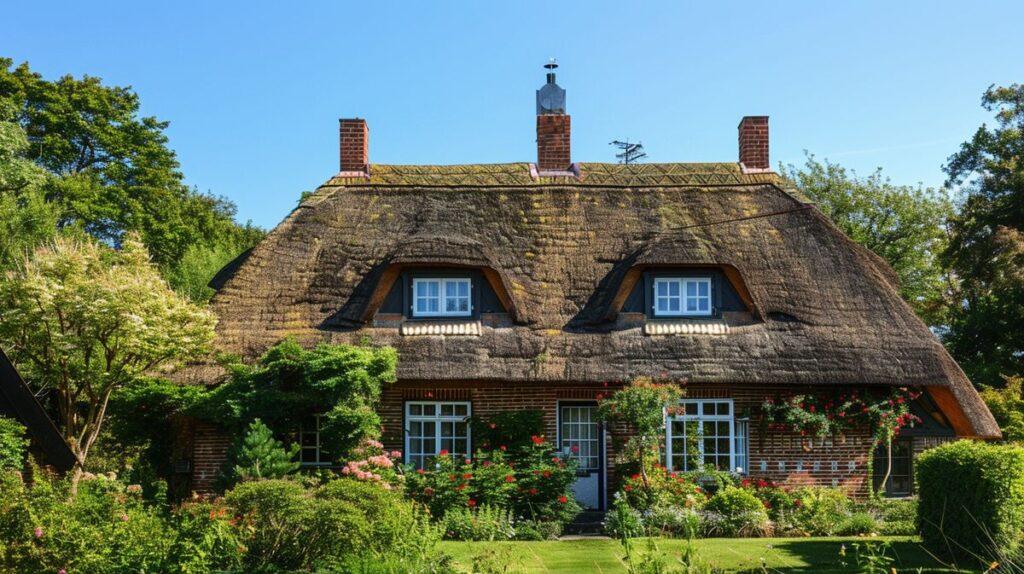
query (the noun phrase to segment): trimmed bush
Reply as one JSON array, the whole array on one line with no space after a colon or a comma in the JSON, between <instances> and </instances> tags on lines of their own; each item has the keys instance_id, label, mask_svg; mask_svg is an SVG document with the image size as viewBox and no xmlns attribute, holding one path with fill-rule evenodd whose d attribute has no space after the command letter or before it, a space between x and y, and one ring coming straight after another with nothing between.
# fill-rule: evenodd
<instances>
[{"instance_id":1,"label":"trimmed bush","mask_svg":"<svg viewBox=\"0 0 1024 574\"><path fill-rule=\"evenodd\" d=\"M834 530L836 535L844 536L865 535L877 533L879 529L879 525L871 514L864 512L857 512L839 521Z\"/></svg>"},{"instance_id":2,"label":"trimmed bush","mask_svg":"<svg viewBox=\"0 0 1024 574\"><path fill-rule=\"evenodd\" d=\"M744 489L730 486L719 492L708 500L703 513L705 531L711 536L737 536L744 537L761 536L767 534L771 527L770 521L763 503L749 491Z\"/></svg>"},{"instance_id":3,"label":"trimmed bush","mask_svg":"<svg viewBox=\"0 0 1024 574\"><path fill-rule=\"evenodd\" d=\"M919 489L917 525L926 546L936 553L952 558L958 557L983 559L1012 553L1019 548L1021 532L1024 527L1024 448L1010 445L994 445L972 441L958 441L931 449L922 454L916 464L916 478Z\"/></svg>"}]
</instances>

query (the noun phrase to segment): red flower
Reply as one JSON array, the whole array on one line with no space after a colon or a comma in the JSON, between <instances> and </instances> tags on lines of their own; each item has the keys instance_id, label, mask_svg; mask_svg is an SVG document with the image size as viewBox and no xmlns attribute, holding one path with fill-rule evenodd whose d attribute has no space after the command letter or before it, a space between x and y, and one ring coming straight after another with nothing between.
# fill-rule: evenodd
<instances>
[{"instance_id":1,"label":"red flower","mask_svg":"<svg viewBox=\"0 0 1024 574\"><path fill-rule=\"evenodd\" d=\"M418 471L417 472L422 475L423 475L426 473L425 469L421 468L416 470Z\"/></svg>"},{"instance_id":2,"label":"red flower","mask_svg":"<svg viewBox=\"0 0 1024 574\"><path fill-rule=\"evenodd\" d=\"M602 393L598 393L596 396L596 400L600 402L601 401L604 399L604 394Z\"/></svg>"},{"instance_id":3,"label":"red flower","mask_svg":"<svg viewBox=\"0 0 1024 574\"><path fill-rule=\"evenodd\" d=\"M466 473L462 475L462 478L467 480L472 478L472 474L468 473Z\"/></svg>"},{"instance_id":4,"label":"red flower","mask_svg":"<svg viewBox=\"0 0 1024 574\"><path fill-rule=\"evenodd\" d=\"M543 475L546 479L547 478L551 476L551 472L547 470L543 471Z\"/></svg>"},{"instance_id":5,"label":"red flower","mask_svg":"<svg viewBox=\"0 0 1024 574\"><path fill-rule=\"evenodd\" d=\"M639 474L635 474L630 477L631 480L636 480L640 479L640 475Z\"/></svg>"},{"instance_id":6,"label":"red flower","mask_svg":"<svg viewBox=\"0 0 1024 574\"><path fill-rule=\"evenodd\" d=\"M467 503L470 507L474 507L476 505L476 501L472 499L471 499L467 501Z\"/></svg>"},{"instance_id":7,"label":"red flower","mask_svg":"<svg viewBox=\"0 0 1024 574\"><path fill-rule=\"evenodd\" d=\"M802 505L802 500L798 499L795 499L793 503L795 507L801 507Z\"/></svg>"},{"instance_id":8,"label":"red flower","mask_svg":"<svg viewBox=\"0 0 1024 574\"><path fill-rule=\"evenodd\" d=\"M629 484L626 485L622 488L627 492L631 491L631 485L627 485Z\"/></svg>"},{"instance_id":9,"label":"red flower","mask_svg":"<svg viewBox=\"0 0 1024 574\"><path fill-rule=\"evenodd\" d=\"M460 491L464 490L466 487L466 485L465 484L461 484L457 486L456 489Z\"/></svg>"},{"instance_id":10,"label":"red flower","mask_svg":"<svg viewBox=\"0 0 1024 574\"><path fill-rule=\"evenodd\" d=\"M574 445L570 447L570 452L573 454L578 454L580 450L578 446Z\"/></svg>"},{"instance_id":11,"label":"red flower","mask_svg":"<svg viewBox=\"0 0 1024 574\"><path fill-rule=\"evenodd\" d=\"M743 487L747 487L750 486L751 482L749 479L745 479L741 482L741 486Z\"/></svg>"},{"instance_id":12,"label":"red flower","mask_svg":"<svg viewBox=\"0 0 1024 574\"><path fill-rule=\"evenodd\" d=\"M430 487L426 487L423 492L427 496L432 496L434 492L434 489Z\"/></svg>"},{"instance_id":13,"label":"red flower","mask_svg":"<svg viewBox=\"0 0 1024 574\"><path fill-rule=\"evenodd\" d=\"M561 496L558 498L558 502L562 504L566 504L568 500L566 496Z\"/></svg>"},{"instance_id":14,"label":"red flower","mask_svg":"<svg viewBox=\"0 0 1024 574\"><path fill-rule=\"evenodd\" d=\"M510 474L505 477L505 481L509 483L513 482L516 480L514 476Z\"/></svg>"},{"instance_id":15,"label":"red flower","mask_svg":"<svg viewBox=\"0 0 1024 574\"><path fill-rule=\"evenodd\" d=\"M538 492L539 491L535 488L530 488L529 490L529 494L532 495L536 495Z\"/></svg>"},{"instance_id":16,"label":"red flower","mask_svg":"<svg viewBox=\"0 0 1024 574\"><path fill-rule=\"evenodd\" d=\"M500 445L499 449L502 451L506 451L507 449L508 448L504 445Z\"/></svg>"},{"instance_id":17,"label":"red flower","mask_svg":"<svg viewBox=\"0 0 1024 574\"><path fill-rule=\"evenodd\" d=\"M533 435L532 437L531 435L531 440L535 445L539 445L543 443L545 439L541 436Z\"/></svg>"},{"instance_id":18,"label":"red flower","mask_svg":"<svg viewBox=\"0 0 1024 574\"><path fill-rule=\"evenodd\" d=\"M456 476L454 474L450 475L450 481L454 481L456 480Z\"/></svg>"},{"instance_id":19,"label":"red flower","mask_svg":"<svg viewBox=\"0 0 1024 574\"><path fill-rule=\"evenodd\" d=\"M443 449L439 452L439 456L443 457L449 455L449 451L447 449Z\"/></svg>"}]
</instances>

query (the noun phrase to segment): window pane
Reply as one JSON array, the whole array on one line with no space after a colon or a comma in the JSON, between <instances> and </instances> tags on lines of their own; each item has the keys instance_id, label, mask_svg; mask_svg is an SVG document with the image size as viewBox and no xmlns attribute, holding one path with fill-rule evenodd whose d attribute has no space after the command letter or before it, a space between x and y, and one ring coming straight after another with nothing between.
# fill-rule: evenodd
<instances>
[{"instance_id":1,"label":"window pane","mask_svg":"<svg viewBox=\"0 0 1024 574\"><path fill-rule=\"evenodd\" d=\"M436 412L436 404L427 404L422 406L423 410L422 414L425 416L434 416Z\"/></svg>"},{"instance_id":2,"label":"window pane","mask_svg":"<svg viewBox=\"0 0 1024 574\"><path fill-rule=\"evenodd\" d=\"M669 311L674 312L678 312L680 309L680 300L677 298L669 299Z\"/></svg>"},{"instance_id":3,"label":"window pane","mask_svg":"<svg viewBox=\"0 0 1024 574\"><path fill-rule=\"evenodd\" d=\"M422 405L414 404L409 404L409 414L412 416L417 416L422 414Z\"/></svg>"},{"instance_id":4,"label":"window pane","mask_svg":"<svg viewBox=\"0 0 1024 574\"><path fill-rule=\"evenodd\" d=\"M673 297L678 297L680 294L680 281L672 281L668 283L669 287L669 295Z\"/></svg>"},{"instance_id":5,"label":"window pane","mask_svg":"<svg viewBox=\"0 0 1024 574\"><path fill-rule=\"evenodd\" d=\"M691 281L686 283L687 289L687 297L693 297L697 295L697 283Z\"/></svg>"},{"instance_id":6,"label":"window pane","mask_svg":"<svg viewBox=\"0 0 1024 574\"><path fill-rule=\"evenodd\" d=\"M447 297L458 297L458 283L453 281L448 281L445 285L445 293Z\"/></svg>"},{"instance_id":7,"label":"window pane","mask_svg":"<svg viewBox=\"0 0 1024 574\"><path fill-rule=\"evenodd\" d=\"M441 404L440 408L440 412L441 416L453 416L454 412L454 404Z\"/></svg>"},{"instance_id":8,"label":"window pane","mask_svg":"<svg viewBox=\"0 0 1024 574\"><path fill-rule=\"evenodd\" d=\"M468 416L468 405L464 404L459 404L455 405L455 409L454 411L456 416Z\"/></svg>"},{"instance_id":9,"label":"window pane","mask_svg":"<svg viewBox=\"0 0 1024 574\"><path fill-rule=\"evenodd\" d=\"M698 403L687 403L685 406L685 413L688 415L696 415L698 411Z\"/></svg>"},{"instance_id":10,"label":"window pane","mask_svg":"<svg viewBox=\"0 0 1024 574\"><path fill-rule=\"evenodd\" d=\"M707 312L709 309L709 303L708 299L699 299L698 302L698 310L702 312Z\"/></svg>"},{"instance_id":11,"label":"window pane","mask_svg":"<svg viewBox=\"0 0 1024 574\"><path fill-rule=\"evenodd\" d=\"M704 281L698 282L698 295L702 297L707 297L709 290L709 283Z\"/></svg>"},{"instance_id":12,"label":"window pane","mask_svg":"<svg viewBox=\"0 0 1024 574\"><path fill-rule=\"evenodd\" d=\"M664 297L668 295L668 282L660 281L656 283L656 294L660 297Z\"/></svg>"},{"instance_id":13,"label":"window pane","mask_svg":"<svg viewBox=\"0 0 1024 574\"><path fill-rule=\"evenodd\" d=\"M458 295L461 297L468 297L469 293L470 281L463 281L458 283Z\"/></svg>"},{"instance_id":14,"label":"window pane","mask_svg":"<svg viewBox=\"0 0 1024 574\"><path fill-rule=\"evenodd\" d=\"M707 415L711 415L715 414L715 403L703 403L703 414Z\"/></svg>"}]
</instances>

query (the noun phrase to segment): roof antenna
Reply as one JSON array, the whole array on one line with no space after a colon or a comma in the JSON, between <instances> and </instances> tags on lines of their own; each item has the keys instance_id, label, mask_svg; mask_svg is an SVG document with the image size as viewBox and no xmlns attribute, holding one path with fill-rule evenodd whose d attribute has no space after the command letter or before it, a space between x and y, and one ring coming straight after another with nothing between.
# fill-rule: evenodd
<instances>
[{"instance_id":1,"label":"roof antenna","mask_svg":"<svg viewBox=\"0 0 1024 574\"><path fill-rule=\"evenodd\" d=\"M616 147L622 151L614 156L619 159L619 163L624 164L630 164L635 163L639 160L648 157L643 147L642 143L630 143L628 138L624 141L616 140L608 144Z\"/></svg>"}]
</instances>

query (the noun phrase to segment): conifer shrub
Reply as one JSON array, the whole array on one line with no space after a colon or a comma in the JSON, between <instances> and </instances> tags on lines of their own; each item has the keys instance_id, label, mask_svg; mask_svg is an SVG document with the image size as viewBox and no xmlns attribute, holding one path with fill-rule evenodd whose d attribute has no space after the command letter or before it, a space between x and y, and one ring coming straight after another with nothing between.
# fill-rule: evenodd
<instances>
[{"instance_id":1,"label":"conifer shrub","mask_svg":"<svg viewBox=\"0 0 1024 574\"><path fill-rule=\"evenodd\" d=\"M998 445L964 440L939 446L922 454L915 465L919 495L917 525L925 545L937 554L952 558L985 559L1012 554L1020 549L1021 534L1024 529L1024 448L1013 445Z\"/></svg>"}]
</instances>

